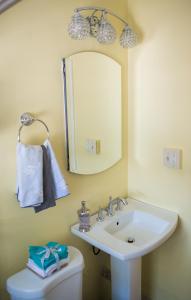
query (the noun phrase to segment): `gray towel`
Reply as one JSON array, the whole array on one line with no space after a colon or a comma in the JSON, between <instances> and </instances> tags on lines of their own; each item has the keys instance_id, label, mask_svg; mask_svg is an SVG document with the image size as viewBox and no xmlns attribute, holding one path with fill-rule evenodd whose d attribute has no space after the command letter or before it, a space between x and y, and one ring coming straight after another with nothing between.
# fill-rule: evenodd
<instances>
[{"instance_id":1,"label":"gray towel","mask_svg":"<svg viewBox=\"0 0 191 300\"><path fill-rule=\"evenodd\" d=\"M43 202L41 205L34 207L34 209L36 213L46 209L52 207L56 206L55 197L55 192L54 187L55 185L53 179L51 167L50 157L48 156L47 149L44 145L41 145L43 153Z\"/></svg>"},{"instance_id":2,"label":"gray towel","mask_svg":"<svg viewBox=\"0 0 191 300\"><path fill-rule=\"evenodd\" d=\"M52 173L53 180L54 184L55 198L56 199L62 198L67 196L70 194L68 188L68 187L62 174L58 164L53 150L49 140L47 139L44 143L45 148L46 146L48 156L50 161Z\"/></svg>"}]
</instances>

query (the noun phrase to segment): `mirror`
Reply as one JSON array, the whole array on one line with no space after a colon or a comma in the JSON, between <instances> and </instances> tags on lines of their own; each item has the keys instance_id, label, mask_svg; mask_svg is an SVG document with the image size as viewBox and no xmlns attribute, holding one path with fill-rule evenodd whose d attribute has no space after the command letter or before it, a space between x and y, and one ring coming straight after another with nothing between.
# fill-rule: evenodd
<instances>
[{"instance_id":1,"label":"mirror","mask_svg":"<svg viewBox=\"0 0 191 300\"><path fill-rule=\"evenodd\" d=\"M106 170L120 160L121 156L121 67L116 61L105 55L95 52L81 52L68 57L63 60L64 85L65 101L66 139L68 163L68 170L78 174L94 174Z\"/></svg>"}]
</instances>

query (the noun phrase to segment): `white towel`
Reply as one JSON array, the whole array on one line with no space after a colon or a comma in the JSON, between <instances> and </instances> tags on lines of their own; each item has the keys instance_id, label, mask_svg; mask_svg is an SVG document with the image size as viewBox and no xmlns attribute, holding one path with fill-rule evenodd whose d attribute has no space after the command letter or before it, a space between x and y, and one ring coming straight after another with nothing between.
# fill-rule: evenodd
<instances>
[{"instance_id":1,"label":"white towel","mask_svg":"<svg viewBox=\"0 0 191 300\"><path fill-rule=\"evenodd\" d=\"M44 278L50 276L54 271L58 269L58 270L69 263L69 257L66 258L59 261L59 269L56 263L51 265L52 266L50 266L45 270L42 269L34 263L34 261L29 258L28 260L27 267L32 270L39 275Z\"/></svg>"},{"instance_id":2,"label":"white towel","mask_svg":"<svg viewBox=\"0 0 191 300\"><path fill-rule=\"evenodd\" d=\"M21 207L24 207L40 205L43 201L43 156L42 147L35 145L26 145L21 143L17 143L17 197Z\"/></svg>"},{"instance_id":3,"label":"white towel","mask_svg":"<svg viewBox=\"0 0 191 300\"><path fill-rule=\"evenodd\" d=\"M49 140L47 139L44 143L45 148L46 146L48 156L49 156L51 167L53 179L54 185L55 200L66 196L70 194L69 193L68 187L61 172L59 167L54 153Z\"/></svg>"}]
</instances>

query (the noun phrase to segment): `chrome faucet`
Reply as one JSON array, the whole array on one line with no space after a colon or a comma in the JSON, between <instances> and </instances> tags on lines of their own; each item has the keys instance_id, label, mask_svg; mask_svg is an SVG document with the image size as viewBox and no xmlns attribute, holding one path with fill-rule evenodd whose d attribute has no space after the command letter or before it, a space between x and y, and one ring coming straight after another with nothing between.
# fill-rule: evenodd
<instances>
[{"instance_id":1,"label":"chrome faucet","mask_svg":"<svg viewBox=\"0 0 191 300\"><path fill-rule=\"evenodd\" d=\"M112 199L111 195L109 198L109 203L107 209L106 207L107 214L108 216L112 216L114 215L114 211L113 206L116 205L116 211L122 210L122 203L125 207L128 203L127 200L120 197L119 197Z\"/></svg>"},{"instance_id":2,"label":"chrome faucet","mask_svg":"<svg viewBox=\"0 0 191 300\"><path fill-rule=\"evenodd\" d=\"M100 222L104 221L104 209L100 207L99 206L98 215L96 219L99 223Z\"/></svg>"},{"instance_id":3,"label":"chrome faucet","mask_svg":"<svg viewBox=\"0 0 191 300\"><path fill-rule=\"evenodd\" d=\"M125 207L128 203L128 201L126 199L119 197L117 199L117 204L116 211L124 209L123 208L123 204Z\"/></svg>"},{"instance_id":4,"label":"chrome faucet","mask_svg":"<svg viewBox=\"0 0 191 300\"><path fill-rule=\"evenodd\" d=\"M111 196L109 198L109 202L107 207L106 208L102 208L100 207L98 211L98 214L96 219L99 223L100 222L104 221L105 217L104 215L104 211L106 211L107 215L108 216L112 216L114 215L114 209L113 206L116 205L116 209L115 210L118 211L122 210L122 203L125 207L128 203L127 200L123 198L119 197L118 197L114 199L113 200Z\"/></svg>"}]
</instances>

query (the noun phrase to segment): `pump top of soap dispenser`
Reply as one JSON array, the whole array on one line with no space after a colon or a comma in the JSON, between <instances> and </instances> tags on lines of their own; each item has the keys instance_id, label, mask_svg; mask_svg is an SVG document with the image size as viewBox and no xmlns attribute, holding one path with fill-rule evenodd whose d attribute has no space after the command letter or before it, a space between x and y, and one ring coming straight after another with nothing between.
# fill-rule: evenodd
<instances>
[{"instance_id":1,"label":"pump top of soap dispenser","mask_svg":"<svg viewBox=\"0 0 191 300\"><path fill-rule=\"evenodd\" d=\"M78 211L78 215L80 216L85 214L89 214L90 211L89 210L86 206L86 201L81 201L81 207Z\"/></svg>"}]
</instances>

